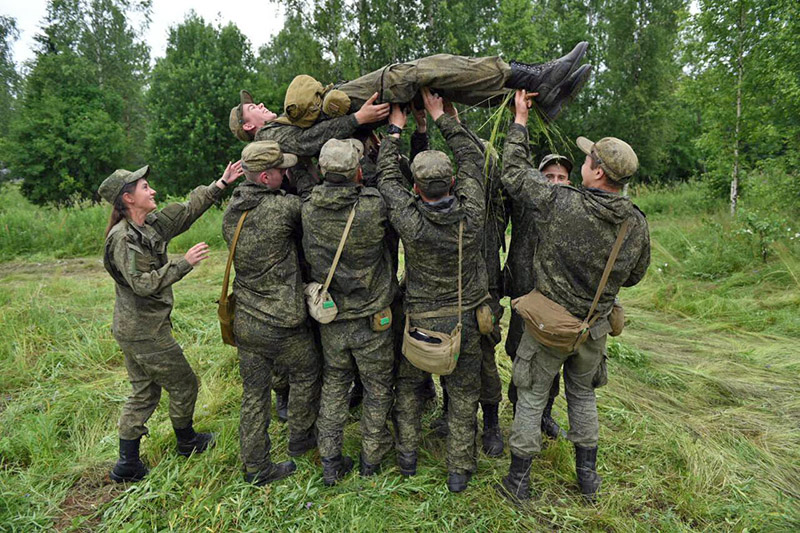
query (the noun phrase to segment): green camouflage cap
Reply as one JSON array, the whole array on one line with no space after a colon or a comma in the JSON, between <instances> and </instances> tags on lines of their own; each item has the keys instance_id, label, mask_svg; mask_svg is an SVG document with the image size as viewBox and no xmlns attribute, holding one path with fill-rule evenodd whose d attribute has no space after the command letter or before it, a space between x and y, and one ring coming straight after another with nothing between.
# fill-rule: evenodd
<instances>
[{"instance_id":1,"label":"green camouflage cap","mask_svg":"<svg viewBox=\"0 0 800 533\"><path fill-rule=\"evenodd\" d=\"M584 137L578 137L576 141L577 146L585 153L596 158L608 177L613 181L622 184L626 183L637 170L639 165L637 156L629 144L617 138L611 137L602 138L596 143Z\"/></svg>"},{"instance_id":2,"label":"green camouflage cap","mask_svg":"<svg viewBox=\"0 0 800 533\"><path fill-rule=\"evenodd\" d=\"M279 144L275 141L258 141L249 143L243 150L241 156L243 170L254 172L258 172L273 168L287 168L295 166L298 160L297 156L281 152Z\"/></svg>"},{"instance_id":3,"label":"green camouflage cap","mask_svg":"<svg viewBox=\"0 0 800 533\"><path fill-rule=\"evenodd\" d=\"M243 104L254 103L253 99L249 92L245 90L240 90L240 103L231 109L229 121L229 127L233 134L239 139L245 142L249 142L252 138L243 128L244 121L243 114Z\"/></svg>"},{"instance_id":4,"label":"green camouflage cap","mask_svg":"<svg viewBox=\"0 0 800 533\"><path fill-rule=\"evenodd\" d=\"M102 182L98 190L98 194L106 201L113 205L114 202L119 195L125 185L138 181L139 179L146 178L149 174L149 167L147 165L133 172L123 169L117 169Z\"/></svg>"},{"instance_id":5,"label":"green camouflage cap","mask_svg":"<svg viewBox=\"0 0 800 533\"><path fill-rule=\"evenodd\" d=\"M414 159L411 165L411 171L415 181L424 192L442 194L449 190L453 174L452 164L449 158L445 153L435 150L426 150L418 154Z\"/></svg>"},{"instance_id":6,"label":"green camouflage cap","mask_svg":"<svg viewBox=\"0 0 800 533\"><path fill-rule=\"evenodd\" d=\"M353 178L357 171L363 151L363 144L359 141L355 139L330 139L322 147L318 161L323 177L329 173L339 174L349 179Z\"/></svg>"},{"instance_id":7,"label":"green camouflage cap","mask_svg":"<svg viewBox=\"0 0 800 533\"><path fill-rule=\"evenodd\" d=\"M570 174L573 168L573 164L570 159L564 156L557 154L549 154L543 157L538 167L538 171L543 171L546 167L552 164L557 164L563 166L567 169L567 173Z\"/></svg>"}]
</instances>

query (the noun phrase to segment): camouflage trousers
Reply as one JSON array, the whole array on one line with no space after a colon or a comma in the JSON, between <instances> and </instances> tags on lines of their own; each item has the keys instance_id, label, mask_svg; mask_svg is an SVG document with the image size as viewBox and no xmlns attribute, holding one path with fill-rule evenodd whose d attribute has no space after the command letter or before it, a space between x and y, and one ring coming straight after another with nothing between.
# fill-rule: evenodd
<instances>
[{"instance_id":1,"label":"camouflage trousers","mask_svg":"<svg viewBox=\"0 0 800 533\"><path fill-rule=\"evenodd\" d=\"M476 458L475 441L477 426L476 417L481 385L481 368L482 354L475 312L467 311L463 314L461 350L456 367L452 374L443 377L449 397L447 416L448 431L447 444L447 467L449 472L465 473L476 471ZM421 438L421 400L417 393L418 385L429 375L411 365L405 357L400 360L396 381L396 399L395 410L398 438L398 450L405 452L417 451ZM410 325L441 332L451 332L459 320L455 317L450 317L412 320Z\"/></svg>"},{"instance_id":2,"label":"camouflage trousers","mask_svg":"<svg viewBox=\"0 0 800 533\"><path fill-rule=\"evenodd\" d=\"M525 326L523 319L517 313L512 312L509 323L509 328L505 344L505 349L507 354L513 362L516 356L517 350L523 335ZM559 393L560 374L556 371L549 394L549 400L555 400ZM512 380L509 382L508 395L508 400L516 406L518 398L517 389Z\"/></svg>"},{"instance_id":3,"label":"camouflage trousers","mask_svg":"<svg viewBox=\"0 0 800 533\"><path fill-rule=\"evenodd\" d=\"M271 393L273 370L276 366L279 372L288 376L290 386L288 408L290 440L301 439L314 430L319 405L321 357L315 346L311 331L306 324L293 328L281 328L268 325L247 313L245 308L237 307L234 323L234 334L238 345L239 363L243 387L239 431L242 462L248 472L258 471L266 467L270 460L271 441L268 433L271 417Z\"/></svg>"},{"instance_id":4,"label":"camouflage trousers","mask_svg":"<svg viewBox=\"0 0 800 533\"><path fill-rule=\"evenodd\" d=\"M570 426L567 438L575 444L584 447L593 447L597 445L599 429L595 391L599 369L606 352L606 335L594 339L590 338L574 352L569 354L542 345L526 332L523 336L513 364L513 380L517 386L518 400L509 443L514 455L527 458L541 451L541 418L555 376L563 364L565 388Z\"/></svg>"},{"instance_id":5,"label":"camouflage trousers","mask_svg":"<svg viewBox=\"0 0 800 533\"><path fill-rule=\"evenodd\" d=\"M319 417L317 424L319 450L322 457L331 457L341 453L344 427L349 414L347 393L357 367L364 389L361 419L362 453L364 460L371 464L379 464L392 446L393 440L387 425L394 399L393 388L394 383L393 372L394 359L392 329L375 333L371 327L371 317L336 321L320 326L324 356L323 383Z\"/></svg>"},{"instance_id":6,"label":"camouflage trousers","mask_svg":"<svg viewBox=\"0 0 800 533\"><path fill-rule=\"evenodd\" d=\"M422 87L433 87L439 95L456 103L487 106L499 104L508 92L504 85L511 72L510 66L496 56L475 58L446 54L439 54L408 62L392 64L337 87L351 98L350 112L354 112L362 106L375 92L379 92L379 102L406 103L411 101Z\"/></svg>"},{"instance_id":7,"label":"camouflage trousers","mask_svg":"<svg viewBox=\"0 0 800 533\"><path fill-rule=\"evenodd\" d=\"M482 354L481 371L480 404L499 404L502 398L502 386L496 364L496 346L500 343L502 334L500 323L504 309L494 300L488 303L492 308L495 320L493 331L487 335L480 335L480 345Z\"/></svg>"},{"instance_id":8,"label":"camouflage trousers","mask_svg":"<svg viewBox=\"0 0 800 533\"><path fill-rule=\"evenodd\" d=\"M172 337L170 327L161 329L154 340L125 341L116 339L122 350L132 391L125 404L119 422L119 438L133 441L150 432L145 424L159 404L162 388L169 392L169 414L173 427L181 429L187 427L192 421L199 384L198 379L184 356L181 348Z\"/></svg>"}]
</instances>

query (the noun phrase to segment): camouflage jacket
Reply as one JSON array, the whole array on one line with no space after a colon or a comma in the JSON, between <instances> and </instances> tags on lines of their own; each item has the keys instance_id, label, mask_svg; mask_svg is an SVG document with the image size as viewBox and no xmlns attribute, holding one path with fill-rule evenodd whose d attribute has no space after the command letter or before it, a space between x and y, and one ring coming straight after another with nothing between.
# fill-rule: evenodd
<instances>
[{"instance_id":1,"label":"camouflage jacket","mask_svg":"<svg viewBox=\"0 0 800 533\"><path fill-rule=\"evenodd\" d=\"M240 217L244 211L250 211L243 225L236 248L233 263L236 273L233 289L236 299L237 312L243 310L271 326L289 328L299 326L306 318L306 312L298 253L301 231L301 200L296 196L288 195L282 190L274 190L249 182L244 182L237 187L223 217L223 235L229 247Z\"/></svg>"},{"instance_id":2,"label":"camouflage jacket","mask_svg":"<svg viewBox=\"0 0 800 533\"><path fill-rule=\"evenodd\" d=\"M569 186L551 184L531 163L527 128L513 123L506 139L502 180L504 187L512 199L531 209L537 225L538 243L533 262L533 272L537 289L549 298L563 306L576 317L583 318L587 315L621 224L626 218L632 220L628 232L598 305L598 313L605 314L609 312L620 287L636 285L643 277L650 262L650 245L648 228L645 216L627 197L595 189L580 189Z\"/></svg>"},{"instance_id":3,"label":"camouflage jacket","mask_svg":"<svg viewBox=\"0 0 800 533\"><path fill-rule=\"evenodd\" d=\"M187 202L170 204L158 211L148 214L142 227L127 219L120 220L110 231L105 242L104 266L116 282L116 298L112 330L115 338L126 341L153 339L163 327L170 325L170 314L173 307L173 294L171 285L185 276L193 268L185 258L169 260L167 256L167 247L170 240L184 231L214 203L222 196L223 190L213 184L194 188Z\"/></svg>"},{"instance_id":4,"label":"camouflage jacket","mask_svg":"<svg viewBox=\"0 0 800 533\"><path fill-rule=\"evenodd\" d=\"M443 115L436 122L453 153L458 167L452 199L436 205L426 204L403 185L403 178L398 161L399 156L398 139L389 136L383 141L378 164L380 173L378 187L389 209L389 220L403 241L406 269L406 309L410 314L452 308L454 312L458 302L458 238L460 221L464 220L462 275L462 303L464 311L474 308L486 299L488 289L485 262L481 254L485 208L482 175L482 155L461 125L450 116Z\"/></svg>"},{"instance_id":5,"label":"camouflage jacket","mask_svg":"<svg viewBox=\"0 0 800 533\"><path fill-rule=\"evenodd\" d=\"M255 135L255 141L272 140L278 142L282 151L302 157L313 157L318 155L323 145L331 138L344 139L351 137L358 127L358 123L353 113L337 118L319 121L308 128L304 128L272 122L268 123L259 129Z\"/></svg>"},{"instance_id":6,"label":"camouflage jacket","mask_svg":"<svg viewBox=\"0 0 800 533\"><path fill-rule=\"evenodd\" d=\"M533 273L533 260L536 250L537 239L536 224L532 209L526 207L519 202L511 202L511 239L503 274L504 290L505 295L512 298L516 298L528 293L535 288Z\"/></svg>"},{"instance_id":7,"label":"camouflage jacket","mask_svg":"<svg viewBox=\"0 0 800 533\"><path fill-rule=\"evenodd\" d=\"M389 306L397 289L397 282L390 250L390 241L386 238L389 227L385 203L378 190L353 183L339 184L325 182L313 188L302 207L303 244L306 260L310 266L312 279L317 282L324 283L330 269L352 207L357 202L354 219L330 286L329 291L338 308L337 321L369 316Z\"/></svg>"}]
</instances>

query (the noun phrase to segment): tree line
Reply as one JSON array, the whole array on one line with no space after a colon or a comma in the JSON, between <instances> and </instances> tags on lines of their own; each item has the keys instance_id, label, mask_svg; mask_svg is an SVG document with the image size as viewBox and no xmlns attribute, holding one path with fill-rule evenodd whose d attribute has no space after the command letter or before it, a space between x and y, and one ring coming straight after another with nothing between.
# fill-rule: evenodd
<instances>
[{"instance_id":1,"label":"tree line","mask_svg":"<svg viewBox=\"0 0 800 533\"><path fill-rule=\"evenodd\" d=\"M215 26L193 12L170 30L166 54L152 62L143 34L151 15L151 0L50 0L33 59L17 70L9 49L19 34L14 19L0 16L0 160L4 179L22 178L22 192L36 204L63 204L95 197L98 184L115 169L150 165L162 192L181 195L192 186L209 181L225 161L237 159L242 146L228 131L228 114L241 88L247 88L273 110L280 110L286 88L294 76L305 72L325 83L351 79L382 66L440 52L539 62L562 55L580 40L589 40L588 61L595 65L594 77L548 135L558 151L578 156L571 140L580 134L595 139L611 135L630 141L640 157L640 181L662 183L693 179L705 180L716 195L736 197L750 176L797 176L800 162L800 6L796 0L516 0L272 0L286 11L283 28L266 45L255 51L234 22ZM480 110L464 110L464 118L474 130L485 125L490 114ZM793 196L800 194L793 180L783 180Z\"/></svg>"}]
</instances>

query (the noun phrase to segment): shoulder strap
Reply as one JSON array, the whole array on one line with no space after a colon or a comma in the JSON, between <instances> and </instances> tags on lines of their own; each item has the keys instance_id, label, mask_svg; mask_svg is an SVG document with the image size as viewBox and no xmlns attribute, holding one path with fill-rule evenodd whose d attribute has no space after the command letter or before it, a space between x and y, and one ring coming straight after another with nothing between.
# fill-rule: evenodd
<instances>
[{"instance_id":1,"label":"shoulder strap","mask_svg":"<svg viewBox=\"0 0 800 533\"><path fill-rule=\"evenodd\" d=\"M598 318L592 316L598 304L601 294L605 287L620 250L623 241L629 227L630 217L622 223L610 255L608 259L599 285L587 316L584 322L590 325Z\"/></svg>"},{"instance_id":2,"label":"shoulder strap","mask_svg":"<svg viewBox=\"0 0 800 533\"><path fill-rule=\"evenodd\" d=\"M462 244L464 223L463 218L459 225L459 232L458 249L459 253L458 276L458 324L460 325L462 322Z\"/></svg>"},{"instance_id":3,"label":"shoulder strap","mask_svg":"<svg viewBox=\"0 0 800 533\"><path fill-rule=\"evenodd\" d=\"M323 287L323 292L328 290L339 261L350 230L353 222L356 208L358 201L356 201L350 213L343 233L332 264Z\"/></svg>"},{"instance_id":4,"label":"shoulder strap","mask_svg":"<svg viewBox=\"0 0 800 533\"><path fill-rule=\"evenodd\" d=\"M227 298L230 272L236 247L244 221L249 211L245 211L241 216L239 220L232 240L223 280L221 300L222 302Z\"/></svg>"}]
</instances>

